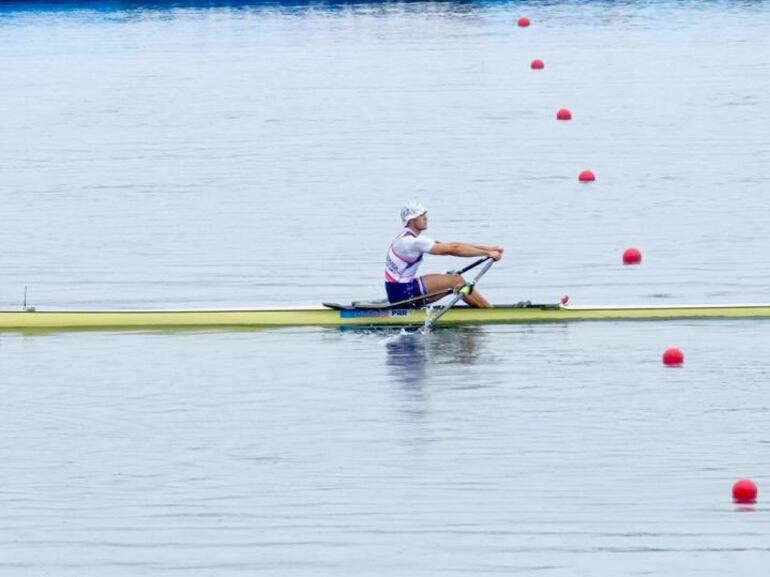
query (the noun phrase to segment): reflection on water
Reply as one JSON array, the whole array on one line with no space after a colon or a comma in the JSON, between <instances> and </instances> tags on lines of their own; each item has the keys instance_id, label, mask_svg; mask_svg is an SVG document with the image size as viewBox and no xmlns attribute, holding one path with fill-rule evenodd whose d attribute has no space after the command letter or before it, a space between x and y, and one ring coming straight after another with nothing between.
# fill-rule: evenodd
<instances>
[{"instance_id":1,"label":"reflection on water","mask_svg":"<svg viewBox=\"0 0 770 577\"><path fill-rule=\"evenodd\" d=\"M478 327L456 327L435 329L427 333L404 331L390 337L385 341L387 354L387 364L391 376L410 387L420 387L429 375L431 366L442 364L475 365L479 358L479 339L482 329Z\"/></svg>"},{"instance_id":2,"label":"reflection on water","mask_svg":"<svg viewBox=\"0 0 770 577\"><path fill-rule=\"evenodd\" d=\"M424 380L427 372L428 355L426 349L426 334L404 331L396 335L390 337L386 340L387 364L390 373L393 377L409 387L419 387Z\"/></svg>"}]
</instances>

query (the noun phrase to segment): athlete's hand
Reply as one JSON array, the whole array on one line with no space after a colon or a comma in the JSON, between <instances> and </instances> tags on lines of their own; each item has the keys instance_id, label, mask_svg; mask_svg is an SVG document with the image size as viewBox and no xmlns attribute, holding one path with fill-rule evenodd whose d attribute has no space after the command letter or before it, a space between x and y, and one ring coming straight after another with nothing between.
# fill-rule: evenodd
<instances>
[{"instance_id":1,"label":"athlete's hand","mask_svg":"<svg viewBox=\"0 0 770 577\"><path fill-rule=\"evenodd\" d=\"M498 261L502 259L504 250L502 247L495 247L495 248L489 251L488 256L492 258L493 260Z\"/></svg>"}]
</instances>

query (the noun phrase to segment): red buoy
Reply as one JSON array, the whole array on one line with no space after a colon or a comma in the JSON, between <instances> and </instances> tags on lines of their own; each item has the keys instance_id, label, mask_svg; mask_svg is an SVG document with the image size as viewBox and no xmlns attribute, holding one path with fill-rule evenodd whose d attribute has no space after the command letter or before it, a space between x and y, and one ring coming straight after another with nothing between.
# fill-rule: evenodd
<instances>
[{"instance_id":1,"label":"red buoy","mask_svg":"<svg viewBox=\"0 0 770 577\"><path fill-rule=\"evenodd\" d=\"M569 301L570 298L569 295L564 295L561 299L561 301L560 301L562 305L567 305Z\"/></svg>"},{"instance_id":2,"label":"red buoy","mask_svg":"<svg viewBox=\"0 0 770 577\"><path fill-rule=\"evenodd\" d=\"M530 20L526 17L520 17L518 20L518 26L521 27L528 27L530 24Z\"/></svg>"},{"instance_id":3,"label":"red buoy","mask_svg":"<svg viewBox=\"0 0 770 577\"><path fill-rule=\"evenodd\" d=\"M557 110L557 120L567 121L572 119L572 115L570 110L565 108L564 108Z\"/></svg>"},{"instance_id":4,"label":"red buoy","mask_svg":"<svg viewBox=\"0 0 770 577\"><path fill-rule=\"evenodd\" d=\"M757 486L751 479L743 479L736 481L732 488L732 492L733 498L736 503L746 504L755 503L757 498Z\"/></svg>"},{"instance_id":5,"label":"red buoy","mask_svg":"<svg viewBox=\"0 0 770 577\"><path fill-rule=\"evenodd\" d=\"M627 248L623 253L622 257L624 265L637 265L641 263L642 259L642 255L638 248Z\"/></svg>"},{"instance_id":6,"label":"red buoy","mask_svg":"<svg viewBox=\"0 0 770 577\"><path fill-rule=\"evenodd\" d=\"M579 175L579 181L584 182L591 182L595 181L595 176L593 172L589 170L583 170Z\"/></svg>"},{"instance_id":7,"label":"red buoy","mask_svg":"<svg viewBox=\"0 0 770 577\"><path fill-rule=\"evenodd\" d=\"M535 70L539 70L544 69L544 63L542 60L538 59L534 59L531 63L531 69Z\"/></svg>"},{"instance_id":8,"label":"red buoy","mask_svg":"<svg viewBox=\"0 0 770 577\"><path fill-rule=\"evenodd\" d=\"M681 366L684 362L684 355L680 348L672 347L665 350L663 354L662 359L663 363L668 366Z\"/></svg>"}]
</instances>

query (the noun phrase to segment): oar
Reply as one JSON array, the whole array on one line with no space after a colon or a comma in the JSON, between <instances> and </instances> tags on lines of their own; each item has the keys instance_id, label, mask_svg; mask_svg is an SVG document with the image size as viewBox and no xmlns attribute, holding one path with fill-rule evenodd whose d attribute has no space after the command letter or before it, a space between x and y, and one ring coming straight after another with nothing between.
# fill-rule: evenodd
<instances>
[{"instance_id":1,"label":"oar","mask_svg":"<svg viewBox=\"0 0 770 577\"><path fill-rule=\"evenodd\" d=\"M491 257L487 256L477 260L463 268L459 270L455 270L447 271L447 274L459 274L461 275L470 270L490 259Z\"/></svg>"},{"instance_id":2,"label":"oar","mask_svg":"<svg viewBox=\"0 0 770 577\"><path fill-rule=\"evenodd\" d=\"M494 263L494 260L489 260L485 266L481 270L472 281L466 283L457 293L437 314L426 320L425 328L431 330L438 320L461 299L466 295L470 294L474 287L478 282Z\"/></svg>"}]
</instances>

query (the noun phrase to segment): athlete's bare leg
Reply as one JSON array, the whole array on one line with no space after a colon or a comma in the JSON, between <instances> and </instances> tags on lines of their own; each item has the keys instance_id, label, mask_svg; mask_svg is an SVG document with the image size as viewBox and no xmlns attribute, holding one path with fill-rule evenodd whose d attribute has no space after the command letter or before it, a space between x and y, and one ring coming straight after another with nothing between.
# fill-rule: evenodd
<instances>
[{"instance_id":1,"label":"athlete's bare leg","mask_svg":"<svg viewBox=\"0 0 770 577\"><path fill-rule=\"evenodd\" d=\"M429 274L421 277L428 294L448 289L461 288L465 283L463 276L456 274ZM463 297L466 303L470 306L478 308L488 308L492 306L475 288L472 293ZM428 300L432 302L441 298L446 295L437 295Z\"/></svg>"}]
</instances>

